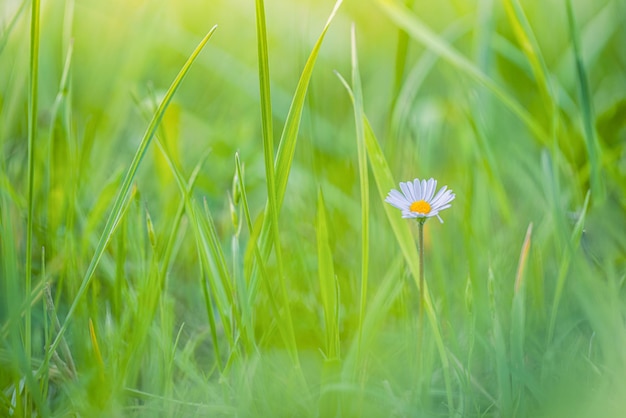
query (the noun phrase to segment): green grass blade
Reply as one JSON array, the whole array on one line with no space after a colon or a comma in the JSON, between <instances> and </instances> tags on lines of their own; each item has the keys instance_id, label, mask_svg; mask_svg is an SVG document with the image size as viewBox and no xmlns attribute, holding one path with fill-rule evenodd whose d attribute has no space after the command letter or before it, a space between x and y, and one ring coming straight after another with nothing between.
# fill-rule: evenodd
<instances>
[{"instance_id":1,"label":"green grass blade","mask_svg":"<svg viewBox=\"0 0 626 418\"><path fill-rule=\"evenodd\" d=\"M28 165L27 169L28 177L28 191L27 204L28 206L26 240L25 294L29 295L31 291L32 269L32 245L34 214L34 187L35 165L35 143L37 135L38 96L39 58L39 22L40 4L39 0L32 1L32 8L30 34L30 54L29 77L28 116ZM25 349L28 363L30 364L31 346L31 313L29 308L25 317Z\"/></svg>"},{"instance_id":2,"label":"green grass blade","mask_svg":"<svg viewBox=\"0 0 626 418\"><path fill-rule=\"evenodd\" d=\"M339 319L339 303L338 284L334 270L332 253L329 241L327 216L322 189L318 190L317 209L317 220L316 224L317 238L318 272L326 335L326 347L325 354L328 361L340 358Z\"/></svg>"},{"instance_id":3,"label":"green grass blade","mask_svg":"<svg viewBox=\"0 0 626 418\"><path fill-rule=\"evenodd\" d=\"M276 157L275 167L277 186L277 206L279 210L282 204L293 159L306 94L317 57L325 36L343 0L337 0L331 13L306 63L295 92L282 133Z\"/></svg>"},{"instance_id":4,"label":"green grass blade","mask_svg":"<svg viewBox=\"0 0 626 418\"><path fill-rule=\"evenodd\" d=\"M551 342L554 335L555 324L559 306L572 258L579 246L585 224L585 221L589 205L591 192L588 191L581 211L571 236L569 243L565 246L564 253L559 266L555 293L552 305L552 310L549 324L548 337L548 343Z\"/></svg>"},{"instance_id":5,"label":"green grass blade","mask_svg":"<svg viewBox=\"0 0 626 418\"><path fill-rule=\"evenodd\" d=\"M605 191L601 174L600 148L595 129L595 120L592 108L592 100L586 70L583 62L580 44L580 36L576 22L572 5L571 0L566 0L567 15L570 34L574 52L581 103L583 120L585 142L590 168L590 180L592 193L595 199L594 203L601 203L605 198Z\"/></svg>"},{"instance_id":6,"label":"green grass blade","mask_svg":"<svg viewBox=\"0 0 626 418\"><path fill-rule=\"evenodd\" d=\"M280 240L278 217L278 209L274 160L273 132L270 85L269 63L264 5L263 0L256 0L257 39L258 51L260 91L264 158L267 188L268 203L264 219L269 221L270 234L274 243L276 261L278 268L278 275L282 306L285 317L286 330L289 336L289 346L291 355L295 364L299 365L297 345L285 279Z\"/></svg>"},{"instance_id":7,"label":"green grass blade","mask_svg":"<svg viewBox=\"0 0 626 418\"><path fill-rule=\"evenodd\" d=\"M465 57L440 37L435 34L414 15L410 10L393 0L378 0L383 10L395 24L406 30L413 38L421 42L440 55L447 61L491 91L503 104L527 126L541 144L546 145L550 144L550 137L534 118L509 94Z\"/></svg>"},{"instance_id":8,"label":"green grass blade","mask_svg":"<svg viewBox=\"0 0 626 418\"><path fill-rule=\"evenodd\" d=\"M391 95L392 101L389 114L392 115L403 84L407 58L409 42L409 37L406 31L400 28L398 30L396 51L394 67L392 93ZM414 0L404 0L405 7L410 8Z\"/></svg>"},{"instance_id":9,"label":"green grass blade","mask_svg":"<svg viewBox=\"0 0 626 418\"><path fill-rule=\"evenodd\" d=\"M514 32L522 51L526 57L530 64L542 98L553 124L556 122L556 108L548 71L547 66L538 45L530 25L518 0L506 0L504 4L506 12Z\"/></svg>"},{"instance_id":10,"label":"green grass blade","mask_svg":"<svg viewBox=\"0 0 626 418\"><path fill-rule=\"evenodd\" d=\"M166 94L154 115L140 143L122 183L93 256L79 288L69 309L64 322L61 327L47 354L48 357L55 351L69 325L70 320L80 301L91 281L98 265L112 236L114 229L119 221L139 167L163 116L176 91L193 63L215 31L216 27L213 27L201 41L186 62L168 89Z\"/></svg>"},{"instance_id":11,"label":"green grass blade","mask_svg":"<svg viewBox=\"0 0 626 418\"><path fill-rule=\"evenodd\" d=\"M361 281L360 304L358 332L358 344L357 365L359 362L362 344L363 324L367 299L369 256L369 183L368 175L367 154L365 146L363 107L363 101L357 52L355 26L353 24L351 34L351 59L352 67L353 105L355 120L358 161L361 202Z\"/></svg>"},{"instance_id":12,"label":"green grass blade","mask_svg":"<svg viewBox=\"0 0 626 418\"><path fill-rule=\"evenodd\" d=\"M260 252L258 245L257 236L252 236L254 229L251 218L244 178L244 173L239 156L237 153L235 159L237 176L238 180L245 220L249 231L251 235L249 246L253 248L254 255L262 281L268 289L267 295L271 306L275 314L279 314L278 304L275 297L274 293L271 289L271 285L265 261ZM257 286L255 281L255 276L252 276L248 287L249 291L244 303L241 305L254 306L258 292ZM279 321L278 328L284 343L287 345L289 344L288 338L282 322Z\"/></svg>"},{"instance_id":13,"label":"green grass blade","mask_svg":"<svg viewBox=\"0 0 626 418\"><path fill-rule=\"evenodd\" d=\"M28 161L27 174L28 192L27 203L28 209L27 216L25 274L25 288L24 294L27 298L31 294L32 284L32 259L34 212L35 203L34 188L35 166L35 143L37 136L38 114L39 43L40 21L40 0L33 0L31 7L29 84L28 107ZM37 387L34 383L31 370L32 357L32 311L29 303L24 319L24 342L26 382L34 399L40 404ZM27 415L31 414L28 397L25 402Z\"/></svg>"}]
</instances>

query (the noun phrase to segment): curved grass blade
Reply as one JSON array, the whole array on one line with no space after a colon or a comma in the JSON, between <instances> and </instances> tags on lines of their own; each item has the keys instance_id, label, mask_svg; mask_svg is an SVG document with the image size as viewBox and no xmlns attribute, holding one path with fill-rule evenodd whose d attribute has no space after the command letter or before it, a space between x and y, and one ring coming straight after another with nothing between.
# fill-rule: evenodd
<instances>
[{"instance_id":1,"label":"curved grass blade","mask_svg":"<svg viewBox=\"0 0 626 418\"><path fill-rule=\"evenodd\" d=\"M361 201L361 282L360 305L358 329L357 361L357 365L360 363L365 309L367 299L369 256L369 187L367 157L367 152L365 147L363 105L363 101L357 52L355 27L353 23L351 30L351 52L352 74L353 98L353 105L355 120L358 160L360 189Z\"/></svg>"},{"instance_id":2,"label":"curved grass blade","mask_svg":"<svg viewBox=\"0 0 626 418\"><path fill-rule=\"evenodd\" d=\"M441 55L444 59L474 79L488 89L515 115L526 125L542 145L550 145L550 137L532 116L510 95L479 69L470 61L440 37L435 34L425 25L408 9L392 0L378 0L383 10L395 24L403 28L415 39L422 42L429 48Z\"/></svg>"},{"instance_id":3,"label":"curved grass blade","mask_svg":"<svg viewBox=\"0 0 626 418\"><path fill-rule=\"evenodd\" d=\"M552 342L558 309L564 288L566 279L574 252L578 249L583 231L591 194L588 190L579 218L576 223L569 242L565 247L563 256L559 268L557 279L556 289L552 305L552 311L549 324L548 337L548 343Z\"/></svg>"},{"instance_id":4,"label":"curved grass blade","mask_svg":"<svg viewBox=\"0 0 626 418\"><path fill-rule=\"evenodd\" d=\"M528 21L518 0L506 0L504 3L505 9L514 32L522 51L526 57L530 64L542 98L547 111L550 112L550 116L553 124L556 123L556 105L547 67L539 48L538 43L535 37Z\"/></svg>"},{"instance_id":5,"label":"curved grass blade","mask_svg":"<svg viewBox=\"0 0 626 418\"><path fill-rule=\"evenodd\" d=\"M121 217L122 212L129 195L133 181L145 154L156 132L165 112L175 93L194 61L218 27L214 26L201 41L186 62L168 89L166 94L154 115L142 139L123 181L98 243L94 254L64 321L56 337L50 346L45 356L49 357L56 349L69 325L72 316L92 279L97 267L112 236L115 228Z\"/></svg>"},{"instance_id":6,"label":"curved grass blade","mask_svg":"<svg viewBox=\"0 0 626 418\"><path fill-rule=\"evenodd\" d=\"M601 170L599 151L600 149L595 130L595 123L592 108L590 91L586 72L582 57L582 53L580 45L580 36L575 19L571 0L566 0L566 5L568 21L574 53L578 80L582 110L585 143L587 151L590 168L590 180L592 192L595 199L599 202L603 201L605 197L605 192L600 170Z\"/></svg>"}]
</instances>

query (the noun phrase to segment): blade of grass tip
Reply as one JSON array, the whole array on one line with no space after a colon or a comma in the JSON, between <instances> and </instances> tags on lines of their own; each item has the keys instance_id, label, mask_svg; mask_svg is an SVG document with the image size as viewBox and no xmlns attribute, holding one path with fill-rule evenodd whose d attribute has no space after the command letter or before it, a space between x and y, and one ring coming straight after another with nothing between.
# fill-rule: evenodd
<instances>
[{"instance_id":1,"label":"blade of grass tip","mask_svg":"<svg viewBox=\"0 0 626 418\"><path fill-rule=\"evenodd\" d=\"M443 339L439 329L438 320L428 289L428 285L425 281L422 288L420 281L418 253L408 227L402 218L388 205L384 205L384 209L398 243L418 288L423 296L424 307L430 323L440 359L442 364L450 417L454 415L454 406L449 361ZM384 201L387 192L396 186L388 164L377 139L366 117L361 110L363 117L365 145L371 168L378 189L380 201ZM345 80L337 74L350 96L354 98L352 90Z\"/></svg>"},{"instance_id":2,"label":"blade of grass tip","mask_svg":"<svg viewBox=\"0 0 626 418\"><path fill-rule=\"evenodd\" d=\"M571 260L575 252L578 248L584 227L590 199L591 191L588 191L585 198L582 209L568 244L564 250L564 253L559 268L555 293L552 305L552 310L549 324L548 339L548 344L552 341L559 305L565 285L565 283Z\"/></svg>"},{"instance_id":3,"label":"blade of grass tip","mask_svg":"<svg viewBox=\"0 0 626 418\"><path fill-rule=\"evenodd\" d=\"M353 105L355 120L357 147L361 203L361 282L360 305L358 331L357 368L360 363L360 359L362 344L363 324L367 299L369 255L369 187L367 157L365 146L364 128L363 121L363 101L357 51L355 25L353 24L351 30L351 46L352 80L354 105Z\"/></svg>"},{"instance_id":4,"label":"blade of grass tip","mask_svg":"<svg viewBox=\"0 0 626 418\"><path fill-rule=\"evenodd\" d=\"M533 223L531 222L528 227L522 247L518 263L518 267L516 273L515 285L514 288L516 293L520 291L523 281L524 274L527 263L528 254L530 249L532 233Z\"/></svg>"},{"instance_id":5,"label":"blade of grass tip","mask_svg":"<svg viewBox=\"0 0 626 418\"><path fill-rule=\"evenodd\" d=\"M97 337L93 323L92 319L89 317L89 332L93 350L97 365L98 365L98 375L102 383L105 379L105 367L100 348L98 342Z\"/></svg>"},{"instance_id":6,"label":"blade of grass tip","mask_svg":"<svg viewBox=\"0 0 626 418\"><path fill-rule=\"evenodd\" d=\"M343 0L338 0L335 4L333 9L306 63L297 86L281 137L275 161L277 188L277 202L279 210L282 205L297 140L299 126L305 98L309 83L318 54L325 36Z\"/></svg>"},{"instance_id":7,"label":"blade of grass tip","mask_svg":"<svg viewBox=\"0 0 626 418\"><path fill-rule=\"evenodd\" d=\"M526 320L525 315L525 302L526 288L524 280L524 274L528 260L528 256L531 244L533 224L531 222L528 226L523 244L520 253L514 287L513 303L511 317L510 343L511 345L511 368L513 372L512 379L512 392L517 399L522 399L525 395L523 388L523 378L525 366L524 355L525 325ZM519 402L520 407L525 407L523 401Z\"/></svg>"},{"instance_id":8,"label":"blade of grass tip","mask_svg":"<svg viewBox=\"0 0 626 418\"><path fill-rule=\"evenodd\" d=\"M435 34L416 17L410 10L393 0L377 0L383 10L394 23L404 29L415 39L421 42L440 55L447 61L465 73L488 89L515 115L528 127L540 144L546 145L550 144L550 137L528 111L521 106L512 96L499 86L470 61L440 37Z\"/></svg>"},{"instance_id":9,"label":"blade of grass tip","mask_svg":"<svg viewBox=\"0 0 626 418\"><path fill-rule=\"evenodd\" d=\"M278 224L278 209L274 160L273 132L270 84L269 63L264 5L263 0L256 0L257 43L258 47L258 56L263 142L264 160L267 187L268 203L266 210L265 219L269 221L269 232L274 245L282 307L284 312L287 331L289 338L289 351L295 365L299 369L299 357L297 351L297 345L284 274Z\"/></svg>"},{"instance_id":10,"label":"blade of grass tip","mask_svg":"<svg viewBox=\"0 0 626 418\"><path fill-rule=\"evenodd\" d=\"M595 129L595 124L591 100L592 101L586 72L582 57L582 53L580 45L580 36L576 22L572 5L571 0L565 0L566 5L569 29L574 52L580 95L582 110L585 142L591 171L591 188L596 203L601 203L605 198L605 191L601 173L601 164L599 152L600 148Z\"/></svg>"},{"instance_id":11,"label":"blade of grass tip","mask_svg":"<svg viewBox=\"0 0 626 418\"><path fill-rule=\"evenodd\" d=\"M214 26L201 41L189 57L172 83L152 119L142 139L125 176L106 223L91 261L67 314L64 322L46 354L48 356L55 351L69 325L69 322L81 299L92 279L98 265L110 240L114 229L119 220L129 194L134 179L139 167L163 116L176 91L193 63L215 31L218 26Z\"/></svg>"},{"instance_id":12,"label":"blade of grass tip","mask_svg":"<svg viewBox=\"0 0 626 418\"><path fill-rule=\"evenodd\" d=\"M28 207L27 218L25 268L25 296L30 297L32 285L32 258L34 211L35 142L37 135L38 107L39 48L40 14L40 0L33 0L31 7L30 34L29 92L28 99L28 141L27 158L28 192L27 203ZM26 359L26 374L31 376L32 350L32 311L29 303L24 319L24 348ZM31 405L27 400L25 405ZM30 416L30 410L25 412ZM27 383L32 379L28 378ZM31 386L31 390L36 389Z\"/></svg>"}]
</instances>

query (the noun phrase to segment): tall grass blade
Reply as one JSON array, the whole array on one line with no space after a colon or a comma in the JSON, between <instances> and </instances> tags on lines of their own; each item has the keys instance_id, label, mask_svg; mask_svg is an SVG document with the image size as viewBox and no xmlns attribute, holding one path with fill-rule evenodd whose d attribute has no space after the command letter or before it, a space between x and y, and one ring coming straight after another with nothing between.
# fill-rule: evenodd
<instances>
[{"instance_id":1,"label":"tall grass blade","mask_svg":"<svg viewBox=\"0 0 626 418\"><path fill-rule=\"evenodd\" d=\"M339 288L337 279L334 270L332 253L329 241L327 215L322 191L318 189L317 208L317 219L316 223L317 239L318 271L321 298L324 315L324 319L326 335L326 345L325 354L328 360L340 359L339 316Z\"/></svg>"},{"instance_id":2,"label":"tall grass blade","mask_svg":"<svg viewBox=\"0 0 626 418\"><path fill-rule=\"evenodd\" d=\"M542 98L553 124L556 122L556 105L550 80L550 76L544 59L539 48L537 41L520 3L519 0L504 0L505 10L522 51L526 57L530 64Z\"/></svg>"},{"instance_id":3,"label":"tall grass blade","mask_svg":"<svg viewBox=\"0 0 626 418\"><path fill-rule=\"evenodd\" d=\"M186 62L172 83L152 119L143 137L123 180L109 216L99 240L93 256L79 288L67 313L65 320L60 329L47 354L48 356L55 351L69 325L70 320L92 279L97 267L112 236L115 228L120 219L134 179L145 154L164 114L175 93L192 64L216 30L215 25L201 41Z\"/></svg>"},{"instance_id":4,"label":"tall grass blade","mask_svg":"<svg viewBox=\"0 0 626 418\"><path fill-rule=\"evenodd\" d=\"M28 207L27 218L25 268L25 287L24 294L27 298L31 294L32 282L32 258L34 211L35 202L34 189L35 165L35 143L37 136L38 112L39 60L40 0L33 0L31 7L30 36L29 92L28 99L28 139L27 174L28 192L27 203ZM29 303L24 319L24 344L26 381L32 395L36 398L37 386L33 384L32 371L32 340L32 311ZM25 401L27 415L31 414L28 396Z\"/></svg>"},{"instance_id":5,"label":"tall grass blade","mask_svg":"<svg viewBox=\"0 0 626 418\"><path fill-rule=\"evenodd\" d=\"M353 105L355 120L359 175L361 203L361 284L358 333L357 365L360 361L360 356L362 345L363 324L367 300L368 280L369 254L369 187L367 157L365 145L363 105L363 101L357 51L355 27L353 23L351 33L351 53L352 75L353 96L354 101Z\"/></svg>"},{"instance_id":6,"label":"tall grass blade","mask_svg":"<svg viewBox=\"0 0 626 418\"><path fill-rule=\"evenodd\" d=\"M293 323L285 279L280 240L278 217L278 209L274 160L273 131L271 101L269 63L264 5L263 0L256 0L256 9L257 33L260 91L264 158L267 187L268 203L265 214L265 219L269 221L270 234L274 243L276 261L278 268L278 276L282 307L285 317L286 330L289 336L289 349L295 365L299 366L298 352Z\"/></svg>"},{"instance_id":7,"label":"tall grass blade","mask_svg":"<svg viewBox=\"0 0 626 418\"><path fill-rule=\"evenodd\" d=\"M552 310L550 318L548 334L548 343L552 341L553 336L556 323L556 319L560 302L564 289L567 276L572 258L579 247L582 234L585 225L585 221L590 201L591 191L588 191L586 196L580 213L568 243L565 247L564 252L559 267L555 292L552 305Z\"/></svg>"},{"instance_id":8,"label":"tall grass blade","mask_svg":"<svg viewBox=\"0 0 626 418\"><path fill-rule=\"evenodd\" d=\"M510 332L512 384L512 393L517 399L518 408L524 408L527 403L523 399L525 395L524 384L527 379L526 375L525 356L526 318L526 285L524 280L524 276L528 260L532 237L533 224L531 222L527 229L524 241L521 250L515 280L514 288L513 305L511 311L511 328ZM519 409L515 412L520 413Z\"/></svg>"},{"instance_id":9,"label":"tall grass blade","mask_svg":"<svg viewBox=\"0 0 626 418\"><path fill-rule=\"evenodd\" d=\"M585 142L590 168L590 180L592 193L596 204L604 201L605 197L605 191L603 181L601 174L600 148L595 129L595 120L592 108L592 100L587 76L585 66L583 62L580 44L580 36L576 22L572 5L571 0L565 0L566 4L568 23L570 31L571 41L573 46L582 110L584 133Z\"/></svg>"},{"instance_id":10,"label":"tall grass blade","mask_svg":"<svg viewBox=\"0 0 626 418\"><path fill-rule=\"evenodd\" d=\"M33 0L31 7L30 28L30 56L28 94L28 175L28 212L26 216L26 265L25 269L26 279L24 285L24 294L29 296L32 288L33 226L35 214L35 142L37 138L37 129L39 94L39 11L40 5L38 0ZM30 306L28 304L24 318L24 351L26 355L27 373L31 373L31 365L32 346L31 342L32 334L32 318Z\"/></svg>"}]
</instances>

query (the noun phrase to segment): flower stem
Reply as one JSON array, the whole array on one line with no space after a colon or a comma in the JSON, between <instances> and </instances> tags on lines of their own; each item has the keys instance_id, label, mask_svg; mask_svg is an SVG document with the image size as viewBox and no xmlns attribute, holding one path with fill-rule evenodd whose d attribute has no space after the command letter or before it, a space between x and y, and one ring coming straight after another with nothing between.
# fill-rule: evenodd
<instances>
[{"instance_id":1,"label":"flower stem","mask_svg":"<svg viewBox=\"0 0 626 418\"><path fill-rule=\"evenodd\" d=\"M419 307L420 325L422 322L425 298L424 297L424 238L423 231L425 218L418 221L418 239L419 261L419 282L420 302Z\"/></svg>"}]
</instances>

